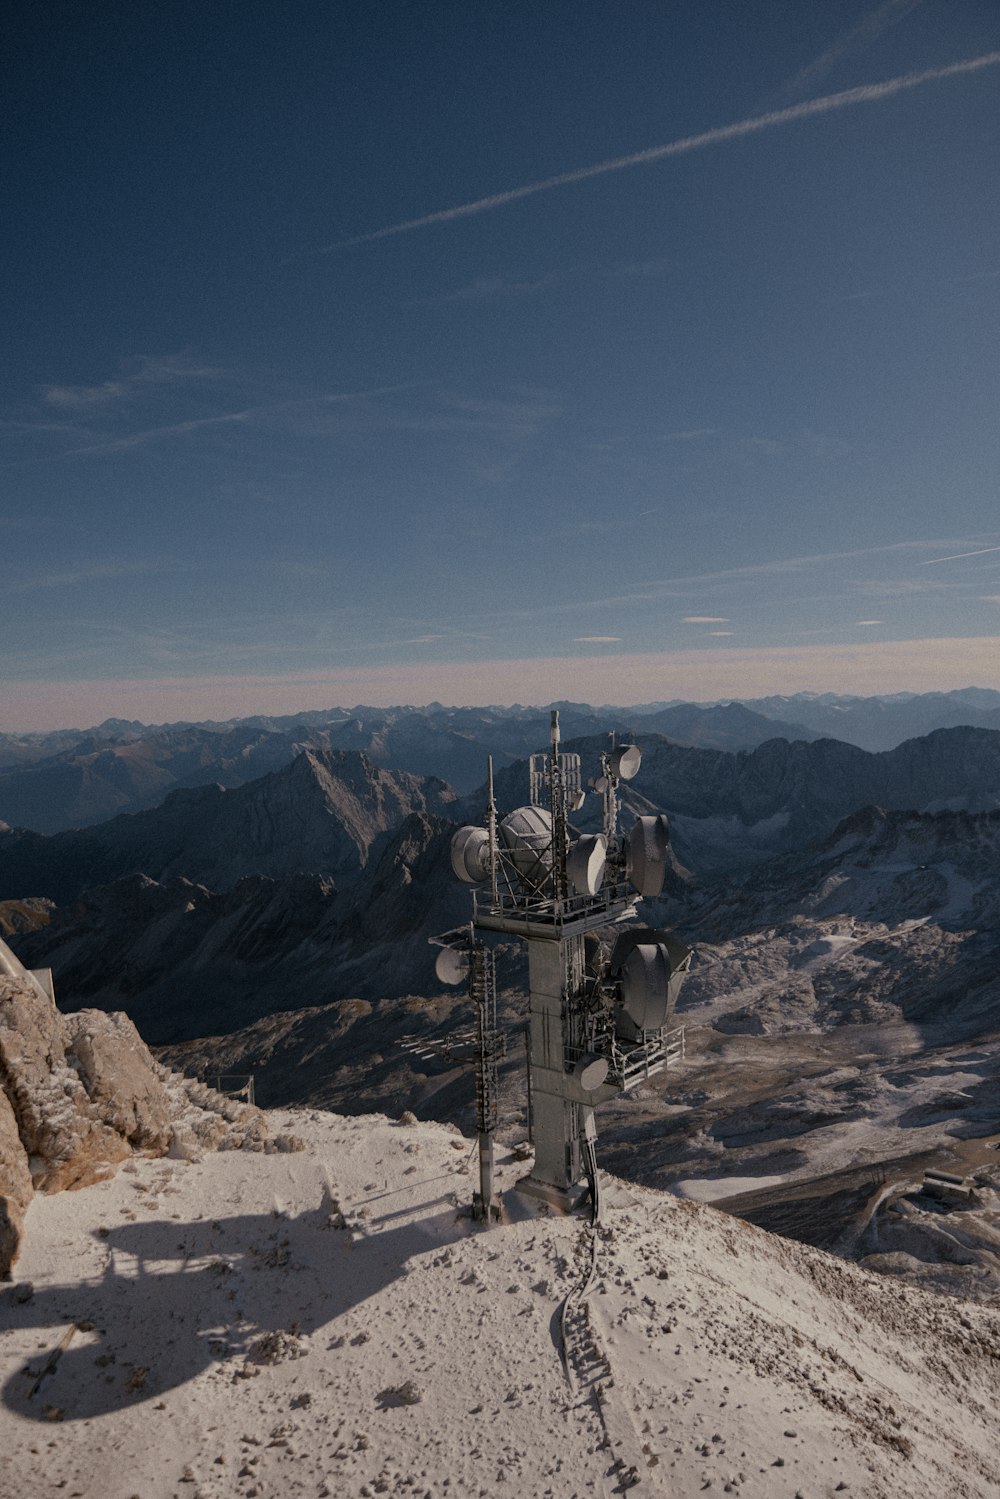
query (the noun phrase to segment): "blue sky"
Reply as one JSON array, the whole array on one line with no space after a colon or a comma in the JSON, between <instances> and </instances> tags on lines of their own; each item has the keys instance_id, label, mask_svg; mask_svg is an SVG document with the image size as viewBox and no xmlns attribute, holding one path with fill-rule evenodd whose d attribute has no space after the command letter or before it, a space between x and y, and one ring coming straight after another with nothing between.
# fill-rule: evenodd
<instances>
[{"instance_id":1,"label":"blue sky","mask_svg":"<svg viewBox=\"0 0 1000 1499\"><path fill-rule=\"evenodd\" d=\"M92 722L110 714L158 719L387 701L631 701L802 689L869 691L1000 684L1000 536L997 350L1000 289L1000 13L992 0L676 0L670 4L247 3L20 4L3 68L7 133L4 359L0 373L1 729Z\"/></svg>"}]
</instances>

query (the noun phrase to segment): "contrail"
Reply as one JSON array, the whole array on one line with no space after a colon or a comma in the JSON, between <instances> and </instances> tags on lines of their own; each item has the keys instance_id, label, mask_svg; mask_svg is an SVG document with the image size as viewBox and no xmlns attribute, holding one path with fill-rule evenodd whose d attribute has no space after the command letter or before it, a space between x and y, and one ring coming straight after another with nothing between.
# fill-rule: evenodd
<instances>
[{"instance_id":1,"label":"contrail","mask_svg":"<svg viewBox=\"0 0 1000 1499\"><path fill-rule=\"evenodd\" d=\"M953 554L949 556L924 561L918 565L933 565L938 563L978 556L1000 551L1000 546L991 546L986 548L959 554Z\"/></svg>"},{"instance_id":2,"label":"contrail","mask_svg":"<svg viewBox=\"0 0 1000 1499\"><path fill-rule=\"evenodd\" d=\"M332 243L306 254L325 254L341 248L365 244L437 224L477 215L552 189L632 167L649 164L770 129L776 126L860 104L877 102L930 82L977 71L1000 64L1000 50L941 67L912 73L809 100L622 157L581 168L486 197Z\"/></svg>"}]
</instances>

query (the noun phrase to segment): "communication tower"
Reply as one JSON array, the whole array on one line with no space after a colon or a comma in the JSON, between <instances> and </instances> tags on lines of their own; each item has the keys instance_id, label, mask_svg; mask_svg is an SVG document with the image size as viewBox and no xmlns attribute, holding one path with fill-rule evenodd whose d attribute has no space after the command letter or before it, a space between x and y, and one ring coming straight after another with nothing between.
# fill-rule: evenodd
<instances>
[{"instance_id":1,"label":"communication tower","mask_svg":"<svg viewBox=\"0 0 1000 1499\"><path fill-rule=\"evenodd\" d=\"M587 784L603 801L601 833L578 833L570 820L587 799L578 754L561 751L558 711L552 710L549 751L529 757L529 803L501 817L495 805L492 764L489 760L485 826L460 827L452 840L451 857L454 874L473 885L471 924L430 940L442 948L435 969L442 982L467 982L476 1013L476 1087L481 1189L474 1199L474 1214L489 1221L501 1211L493 1182L499 1063L506 1039L498 1028L494 952L486 939L500 933L522 939L527 945L529 984L527 1043L529 1135L535 1148L534 1167L518 1189L568 1208L580 1198L584 1178L595 1189L595 1107L662 1069L667 1061L666 1029L692 952L668 933L635 924L637 899L661 893L668 851L668 825L665 816L639 816L624 836L618 830L620 784L636 775L642 756L636 745L614 745L600 755L600 776Z\"/></svg>"}]
</instances>

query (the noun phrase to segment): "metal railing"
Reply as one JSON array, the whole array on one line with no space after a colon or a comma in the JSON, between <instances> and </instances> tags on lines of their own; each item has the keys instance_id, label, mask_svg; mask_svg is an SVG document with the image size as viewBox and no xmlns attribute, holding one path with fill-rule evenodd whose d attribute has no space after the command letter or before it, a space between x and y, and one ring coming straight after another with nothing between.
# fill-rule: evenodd
<instances>
[{"instance_id":1,"label":"metal railing","mask_svg":"<svg viewBox=\"0 0 1000 1499\"><path fill-rule=\"evenodd\" d=\"M216 1073L206 1078L206 1082L223 1096L244 1101L251 1107L255 1106L254 1074L226 1074Z\"/></svg>"}]
</instances>

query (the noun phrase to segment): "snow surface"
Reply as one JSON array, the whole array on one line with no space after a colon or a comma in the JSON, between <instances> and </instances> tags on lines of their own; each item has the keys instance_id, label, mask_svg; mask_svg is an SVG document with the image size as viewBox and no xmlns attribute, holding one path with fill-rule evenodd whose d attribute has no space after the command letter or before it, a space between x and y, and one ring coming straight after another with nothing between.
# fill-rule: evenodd
<instances>
[{"instance_id":1,"label":"snow surface","mask_svg":"<svg viewBox=\"0 0 1000 1499\"><path fill-rule=\"evenodd\" d=\"M1000 1489L996 1404L1000 1309L937 1297L764 1232L701 1204L604 1178L601 1225L541 1212L508 1190L509 1220L485 1230L456 1211L471 1195L472 1144L444 1126L310 1112L271 1114L271 1128L302 1137L299 1154L217 1153L198 1161L138 1160L96 1187L33 1201L16 1281L0 1291L0 1499L58 1493L69 1499L283 1499L287 1496L602 1496L623 1491L636 1476L644 1494L733 1493L763 1499L824 1499L838 1493L874 1499L996 1499ZM596 1273L586 1298L567 1319L571 1389L558 1356L559 1307L589 1272L594 1252ZM525 1168L501 1151L501 1187L506 1191Z\"/></svg>"}]
</instances>

